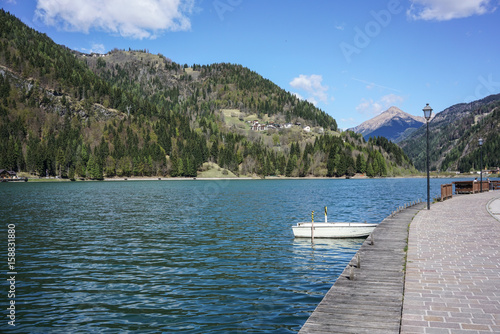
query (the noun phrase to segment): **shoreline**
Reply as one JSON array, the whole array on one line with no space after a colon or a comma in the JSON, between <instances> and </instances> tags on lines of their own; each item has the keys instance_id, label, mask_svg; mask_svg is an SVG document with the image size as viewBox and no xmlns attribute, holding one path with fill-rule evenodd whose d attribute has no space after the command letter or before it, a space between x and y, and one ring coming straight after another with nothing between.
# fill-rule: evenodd
<instances>
[{"instance_id":1,"label":"shoreline","mask_svg":"<svg viewBox=\"0 0 500 334\"><path fill-rule=\"evenodd\" d=\"M74 181L67 179L52 177L47 178L47 177L38 178L28 177L28 182L91 182L104 181L108 182L119 181L193 181L199 180L201 181L220 180L342 180L348 178L342 177L314 177L316 176L298 177L272 176L263 177L255 176L229 177L165 177L151 176L149 177L134 176L130 177L119 177L105 178L101 180L78 179ZM356 175L348 179L356 180L377 179L401 179L426 178L426 175L391 176L381 177L368 177L365 175ZM456 179L460 178L471 179L478 178L477 174L466 174L462 175L431 175L430 179ZM483 176L483 179L494 178L500 178L499 174L494 176Z\"/></svg>"}]
</instances>

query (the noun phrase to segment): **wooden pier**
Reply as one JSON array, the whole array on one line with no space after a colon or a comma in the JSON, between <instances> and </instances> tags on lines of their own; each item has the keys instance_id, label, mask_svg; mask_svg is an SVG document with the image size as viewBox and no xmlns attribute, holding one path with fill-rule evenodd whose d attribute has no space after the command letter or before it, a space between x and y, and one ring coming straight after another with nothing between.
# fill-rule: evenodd
<instances>
[{"instance_id":1,"label":"wooden pier","mask_svg":"<svg viewBox=\"0 0 500 334\"><path fill-rule=\"evenodd\" d=\"M418 211L425 207L425 203L419 203L397 212L383 220L374 231L371 236L367 238L349 264L300 330L299 334L320 333L379 333L387 334L400 332L401 315L403 304L404 280L404 271L406 263L406 250L409 224Z\"/></svg>"},{"instance_id":2,"label":"wooden pier","mask_svg":"<svg viewBox=\"0 0 500 334\"><path fill-rule=\"evenodd\" d=\"M482 191L488 191L490 186L488 181L456 181L452 183L455 185L455 193L458 194L473 194L478 193Z\"/></svg>"}]
</instances>

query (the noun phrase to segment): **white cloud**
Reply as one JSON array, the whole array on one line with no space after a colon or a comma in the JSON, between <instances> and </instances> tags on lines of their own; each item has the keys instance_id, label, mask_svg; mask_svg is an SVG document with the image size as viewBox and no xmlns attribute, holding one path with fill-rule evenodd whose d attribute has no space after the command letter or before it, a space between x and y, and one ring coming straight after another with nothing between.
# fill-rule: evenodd
<instances>
[{"instance_id":1,"label":"white cloud","mask_svg":"<svg viewBox=\"0 0 500 334\"><path fill-rule=\"evenodd\" d=\"M317 106L318 102L316 99L317 98L312 97L308 97L310 98L307 98L307 101L311 103L315 106Z\"/></svg>"},{"instance_id":2,"label":"white cloud","mask_svg":"<svg viewBox=\"0 0 500 334\"><path fill-rule=\"evenodd\" d=\"M303 100L304 100L303 96L298 93L294 92L291 93L296 96L298 99Z\"/></svg>"},{"instance_id":3,"label":"white cloud","mask_svg":"<svg viewBox=\"0 0 500 334\"><path fill-rule=\"evenodd\" d=\"M295 92L292 92L292 94L296 96L298 99L310 102L311 103L315 106L317 106L318 101L313 97L305 98L300 94Z\"/></svg>"},{"instance_id":4,"label":"white cloud","mask_svg":"<svg viewBox=\"0 0 500 334\"><path fill-rule=\"evenodd\" d=\"M83 48L79 49L83 52L88 53L93 53L104 54L106 49L105 50L105 46L102 44L97 43L93 43L90 49Z\"/></svg>"},{"instance_id":5,"label":"white cloud","mask_svg":"<svg viewBox=\"0 0 500 334\"><path fill-rule=\"evenodd\" d=\"M475 15L481 15L493 11L497 8L490 5L491 0L459 0L461 1L453 0L411 0L411 6L409 10L407 10L407 16L415 20L430 20L445 21L459 18L463 18Z\"/></svg>"},{"instance_id":6,"label":"white cloud","mask_svg":"<svg viewBox=\"0 0 500 334\"><path fill-rule=\"evenodd\" d=\"M393 94L387 94L389 95L382 96L377 102L372 99L362 99L360 103L356 108L357 111L364 114L373 115L377 115L386 110L390 107L396 104L404 101L404 97Z\"/></svg>"},{"instance_id":7,"label":"white cloud","mask_svg":"<svg viewBox=\"0 0 500 334\"><path fill-rule=\"evenodd\" d=\"M92 47L91 51L93 52L102 54L105 53L105 46L103 44L99 44L95 43L92 46Z\"/></svg>"},{"instance_id":8,"label":"white cloud","mask_svg":"<svg viewBox=\"0 0 500 334\"><path fill-rule=\"evenodd\" d=\"M195 0L144 0L140 1L128 0L37 0L36 16L44 21L46 25L59 26L66 30L83 32L88 33L90 29L95 29L118 34L122 36L140 39L147 38L155 38L159 32L168 30L173 31L189 30L191 26L188 16L193 10Z\"/></svg>"},{"instance_id":9,"label":"white cloud","mask_svg":"<svg viewBox=\"0 0 500 334\"><path fill-rule=\"evenodd\" d=\"M389 107L395 105L393 104L402 103L404 100L405 99L401 96L393 94L387 94L389 95L382 96L380 100L381 103L385 106Z\"/></svg>"},{"instance_id":10,"label":"white cloud","mask_svg":"<svg viewBox=\"0 0 500 334\"><path fill-rule=\"evenodd\" d=\"M317 75L313 74L308 76L300 74L299 77L294 78L290 83L291 86L296 89L302 89L311 96L306 99L313 104L317 104L318 100L327 103L328 101L328 96L326 92L328 90L328 86L323 86L322 81L323 79L321 75Z\"/></svg>"}]
</instances>

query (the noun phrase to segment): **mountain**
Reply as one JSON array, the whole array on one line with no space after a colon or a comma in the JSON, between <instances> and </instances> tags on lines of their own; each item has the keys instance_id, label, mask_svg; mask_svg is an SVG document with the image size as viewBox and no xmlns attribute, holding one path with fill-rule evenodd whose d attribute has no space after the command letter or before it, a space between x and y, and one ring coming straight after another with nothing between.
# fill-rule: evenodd
<instances>
[{"instance_id":1,"label":"mountain","mask_svg":"<svg viewBox=\"0 0 500 334\"><path fill-rule=\"evenodd\" d=\"M425 118L411 115L402 111L398 108L393 106L375 117L351 129L354 132L362 134L365 139L382 136L396 143L400 141L408 136L422 125L425 123Z\"/></svg>"},{"instance_id":2,"label":"mountain","mask_svg":"<svg viewBox=\"0 0 500 334\"><path fill-rule=\"evenodd\" d=\"M291 93L285 91L272 82L247 68L237 64L220 63L207 65L189 64L180 65L160 54L154 55L142 50L131 50L127 51L116 49L106 54L94 54L90 55L75 53L96 74L108 82L123 89L128 92L133 92L142 96L149 96L154 102L156 106L171 109L180 104L188 107L184 111L188 113L219 109L237 109L241 112L243 117L249 116L261 120L267 115L269 121L284 122L299 122L312 127L321 127L334 131L338 130L336 121L330 116L310 103L299 99Z\"/></svg>"},{"instance_id":3,"label":"mountain","mask_svg":"<svg viewBox=\"0 0 500 334\"><path fill-rule=\"evenodd\" d=\"M434 118L429 122L429 134L430 166L431 170L468 172L472 170L479 170L481 155L481 150L478 143L479 138L484 139L483 152L483 167L500 167L500 94L496 94L468 103L462 103L454 105L436 114ZM426 127L421 127L407 138L399 143L405 152L413 161L417 169L425 171L426 157Z\"/></svg>"},{"instance_id":4,"label":"mountain","mask_svg":"<svg viewBox=\"0 0 500 334\"><path fill-rule=\"evenodd\" d=\"M335 119L308 102L300 99L242 65L222 63L206 65L180 65L160 54L155 55L143 50L114 50L104 55L96 54L86 55L56 44L48 37L28 27L12 15L0 9L0 168L42 176L58 176L62 178L100 179L104 177L153 176L176 177L195 177L211 168L220 171L220 175L271 176L343 176L361 173L371 176L400 175L416 172L409 159L399 147L381 139L367 143L361 136L351 132L338 133Z\"/></svg>"}]
</instances>

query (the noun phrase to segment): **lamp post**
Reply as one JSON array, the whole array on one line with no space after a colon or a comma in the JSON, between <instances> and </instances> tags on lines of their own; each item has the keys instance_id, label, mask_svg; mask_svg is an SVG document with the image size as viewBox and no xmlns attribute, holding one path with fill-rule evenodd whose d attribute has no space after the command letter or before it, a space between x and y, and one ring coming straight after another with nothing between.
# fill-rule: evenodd
<instances>
[{"instance_id":1,"label":"lamp post","mask_svg":"<svg viewBox=\"0 0 500 334\"><path fill-rule=\"evenodd\" d=\"M479 138L478 143L479 141L480 151L480 183L480 190L481 194L483 190L482 187L482 167L483 163L482 162L482 151L483 139L481 138Z\"/></svg>"},{"instance_id":2,"label":"lamp post","mask_svg":"<svg viewBox=\"0 0 500 334\"><path fill-rule=\"evenodd\" d=\"M426 120L427 130L427 143L426 147L427 155L427 203L427 209L430 210L430 182L429 161L429 122L432 114L432 110L434 110L429 106L428 102L424 108L423 107L424 116Z\"/></svg>"}]
</instances>

